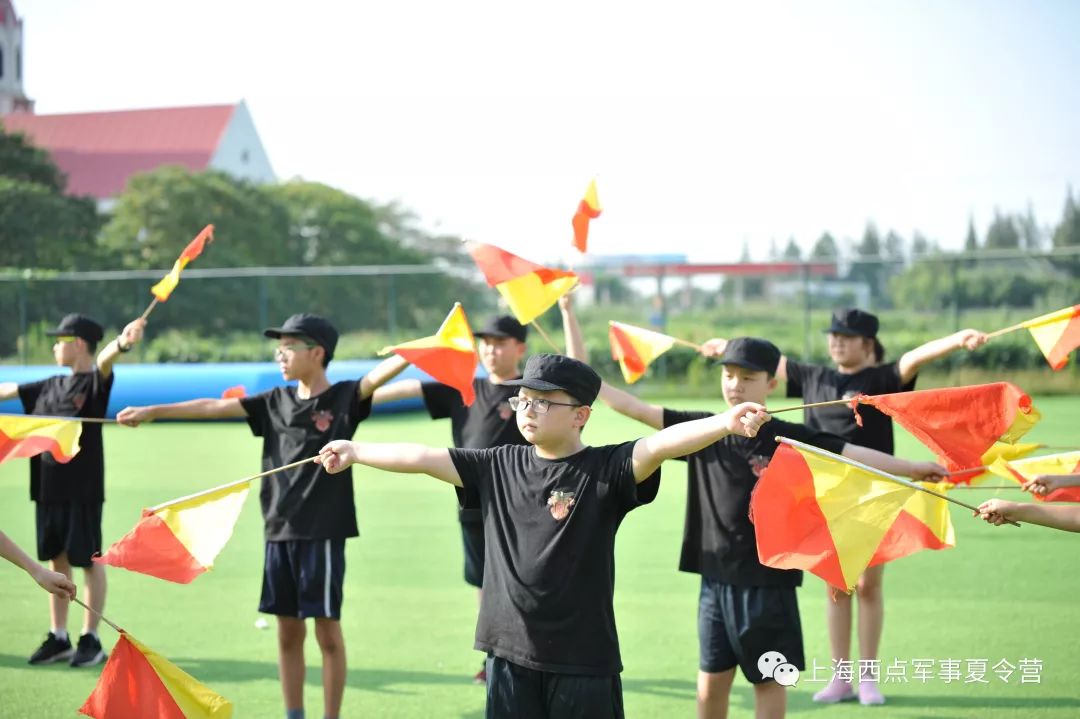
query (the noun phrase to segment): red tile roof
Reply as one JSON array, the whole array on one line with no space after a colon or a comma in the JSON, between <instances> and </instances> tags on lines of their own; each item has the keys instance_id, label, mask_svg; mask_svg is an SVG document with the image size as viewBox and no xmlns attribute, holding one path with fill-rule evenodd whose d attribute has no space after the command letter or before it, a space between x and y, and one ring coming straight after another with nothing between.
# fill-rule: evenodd
<instances>
[{"instance_id":1,"label":"red tile roof","mask_svg":"<svg viewBox=\"0 0 1080 719\"><path fill-rule=\"evenodd\" d=\"M7 131L23 131L34 144L49 151L56 163L68 178L68 192L75 195L89 195L99 199L115 197L120 193L131 175L167 164L180 164L192 170L206 169L234 112L235 105L204 106L55 115L11 114L0 118Z\"/></svg>"}]
</instances>

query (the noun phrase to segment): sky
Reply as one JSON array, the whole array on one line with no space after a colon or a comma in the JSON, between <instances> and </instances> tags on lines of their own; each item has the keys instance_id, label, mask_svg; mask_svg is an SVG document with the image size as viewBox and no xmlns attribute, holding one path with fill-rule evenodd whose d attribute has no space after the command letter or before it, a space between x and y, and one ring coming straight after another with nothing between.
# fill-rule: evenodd
<instances>
[{"instance_id":1,"label":"sky","mask_svg":"<svg viewBox=\"0 0 1080 719\"><path fill-rule=\"evenodd\" d=\"M981 236L994 214L1033 211L1041 226L1059 222L1068 187L1080 190L1080 2L1044 0L875 0L783 2L510 2L194 0L174 4L139 0L14 0L24 24L24 85L41 114L246 101L278 178L320 181L373 201L397 201L415 210L425 228L499 245L539 261L568 255L571 217L590 179L596 179L604 214L592 223L590 250L599 254L679 253L699 262L737 260L745 244L755 259L765 259L771 241L782 247L791 236L806 249L826 230L841 240L859 238L868 219L909 239L915 229L947 248L960 248L970 217Z\"/></svg>"}]
</instances>

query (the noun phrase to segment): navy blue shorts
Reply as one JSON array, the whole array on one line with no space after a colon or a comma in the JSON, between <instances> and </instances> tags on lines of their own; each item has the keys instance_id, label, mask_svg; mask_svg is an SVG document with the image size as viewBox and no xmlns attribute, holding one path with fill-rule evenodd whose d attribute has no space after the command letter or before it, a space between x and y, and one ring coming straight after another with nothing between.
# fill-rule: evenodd
<instances>
[{"instance_id":1,"label":"navy blue shorts","mask_svg":"<svg viewBox=\"0 0 1080 719\"><path fill-rule=\"evenodd\" d=\"M484 529L482 520L473 521L463 520L461 526L464 554L464 578L467 583L478 588L482 586L483 581L485 548Z\"/></svg>"},{"instance_id":2,"label":"navy blue shorts","mask_svg":"<svg viewBox=\"0 0 1080 719\"><path fill-rule=\"evenodd\" d=\"M599 676L564 674L540 671L526 668L499 657L489 655L486 662L487 685L486 719L624 719L621 680L619 675Z\"/></svg>"},{"instance_id":3,"label":"navy blue shorts","mask_svg":"<svg viewBox=\"0 0 1080 719\"><path fill-rule=\"evenodd\" d=\"M258 610L263 613L300 618L325 618L340 619L345 569L344 538L343 539L266 541L262 594Z\"/></svg>"},{"instance_id":4,"label":"navy blue shorts","mask_svg":"<svg viewBox=\"0 0 1080 719\"><path fill-rule=\"evenodd\" d=\"M65 553L70 566L87 568L92 566L91 557L101 552L102 540L102 502L36 502L37 557L41 561L52 560Z\"/></svg>"},{"instance_id":5,"label":"navy blue shorts","mask_svg":"<svg viewBox=\"0 0 1080 719\"><path fill-rule=\"evenodd\" d=\"M748 681L756 685L766 681L758 667L758 660L766 652L779 652L793 665L801 671L805 669L805 663L799 611L795 587L770 587L736 586L702 576L699 602L698 621L700 655L698 668L707 673L723 672L738 666Z\"/></svg>"}]
</instances>

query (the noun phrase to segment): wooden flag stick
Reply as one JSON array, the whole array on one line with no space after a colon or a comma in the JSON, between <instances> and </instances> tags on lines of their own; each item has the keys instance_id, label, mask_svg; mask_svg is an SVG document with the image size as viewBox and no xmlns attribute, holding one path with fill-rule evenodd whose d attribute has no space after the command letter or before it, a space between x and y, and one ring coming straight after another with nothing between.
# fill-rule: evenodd
<instances>
[{"instance_id":1,"label":"wooden flag stick","mask_svg":"<svg viewBox=\"0 0 1080 719\"><path fill-rule=\"evenodd\" d=\"M1003 489L1022 490L1022 486L1018 485L995 485L991 486L981 485L957 485L952 487L949 491L960 490L999 490Z\"/></svg>"},{"instance_id":2,"label":"wooden flag stick","mask_svg":"<svg viewBox=\"0 0 1080 719\"><path fill-rule=\"evenodd\" d=\"M66 421L75 421L87 423L106 424L112 424L118 421L114 419L89 417L67 416L34 415L26 414L20 414L0 413L0 417L31 417L37 419L57 420Z\"/></svg>"},{"instance_id":3,"label":"wooden flag stick","mask_svg":"<svg viewBox=\"0 0 1080 719\"><path fill-rule=\"evenodd\" d=\"M124 633L124 630L108 619L100 612L92 608L77 598L73 598L70 600L83 607L88 611L98 616L103 621L119 633Z\"/></svg>"},{"instance_id":4,"label":"wooden flag stick","mask_svg":"<svg viewBox=\"0 0 1080 719\"><path fill-rule=\"evenodd\" d=\"M158 303L158 299L155 297L142 314L140 319L146 320L153 310Z\"/></svg>"},{"instance_id":5,"label":"wooden flag stick","mask_svg":"<svg viewBox=\"0 0 1080 719\"><path fill-rule=\"evenodd\" d=\"M537 321L535 318L530 324L534 327L553 349L556 353L561 354L562 350L556 345L548 334L544 330Z\"/></svg>"},{"instance_id":6,"label":"wooden flag stick","mask_svg":"<svg viewBox=\"0 0 1080 719\"><path fill-rule=\"evenodd\" d=\"M1027 328L1024 323L1020 323L992 332L987 335L987 339L993 338L1019 330Z\"/></svg>"},{"instance_id":7,"label":"wooden flag stick","mask_svg":"<svg viewBox=\"0 0 1080 719\"><path fill-rule=\"evenodd\" d=\"M672 338L675 344L687 347L692 349L700 353L702 349L702 346L689 341L673 337Z\"/></svg>"},{"instance_id":8,"label":"wooden flag stick","mask_svg":"<svg viewBox=\"0 0 1080 719\"><path fill-rule=\"evenodd\" d=\"M859 398L851 398L849 399L843 399L805 404L775 409L766 408L766 411L770 414L820 407L845 404L850 405Z\"/></svg>"},{"instance_id":9,"label":"wooden flag stick","mask_svg":"<svg viewBox=\"0 0 1080 719\"><path fill-rule=\"evenodd\" d=\"M154 512L187 501L241 485L257 479L313 462L320 455L316 455L311 457L278 467L231 482L170 501L152 507L147 511Z\"/></svg>"},{"instance_id":10,"label":"wooden flag stick","mask_svg":"<svg viewBox=\"0 0 1080 719\"><path fill-rule=\"evenodd\" d=\"M856 461L798 441L783 437L777 436L776 441L785 444L810 452L829 459L851 465L884 479L931 495L978 513L979 508L925 487L913 481L898 477ZM1016 526L1020 526L1018 522L1008 521Z\"/></svg>"}]
</instances>

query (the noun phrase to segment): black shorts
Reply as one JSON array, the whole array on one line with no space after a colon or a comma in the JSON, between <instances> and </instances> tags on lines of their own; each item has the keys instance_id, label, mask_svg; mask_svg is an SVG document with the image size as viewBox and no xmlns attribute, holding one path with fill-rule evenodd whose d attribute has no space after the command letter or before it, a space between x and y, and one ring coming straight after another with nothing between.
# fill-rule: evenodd
<instances>
[{"instance_id":1,"label":"black shorts","mask_svg":"<svg viewBox=\"0 0 1080 719\"><path fill-rule=\"evenodd\" d=\"M340 619L345 569L344 538L343 539L266 541L263 583L259 611L273 615L303 618L325 618Z\"/></svg>"},{"instance_id":2,"label":"black shorts","mask_svg":"<svg viewBox=\"0 0 1080 719\"><path fill-rule=\"evenodd\" d=\"M37 557L41 561L51 560L66 553L68 562L73 566L85 568L92 566L91 557L101 552L102 538L102 502L36 502Z\"/></svg>"},{"instance_id":3,"label":"black shorts","mask_svg":"<svg viewBox=\"0 0 1080 719\"><path fill-rule=\"evenodd\" d=\"M703 672L718 673L739 667L748 681L755 684L766 682L758 666L758 659L767 652L778 652L800 671L805 670L805 663L799 611L795 587L746 587L727 584L702 576L699 602L698 621L700 654L699 667Z\"/></svg>"},{"instance_id":4,"label":"black shorts","mask_svg":"<svg viewBox=\"0 0 1080 719\"><path fill-rule=\"evenodd\" d=\"M496 656L489 655L486 662L487 684L486 719L624 719L623 705L620 675L596 676L565 674L540 671L526 668Z\"/></svg>"},{"instance_id":5,"label":"black shorts","mask_svg":"<svg viewBox=\"0 0 1080 719\"><path fill-rule=\"evenodd\" d=\"M467 583L478 588L482 586L484 569L484 554L485 550L484 529L482 520L461 520L461 526L464 554L464 578Z\"/></svg>"}]
</instances>

